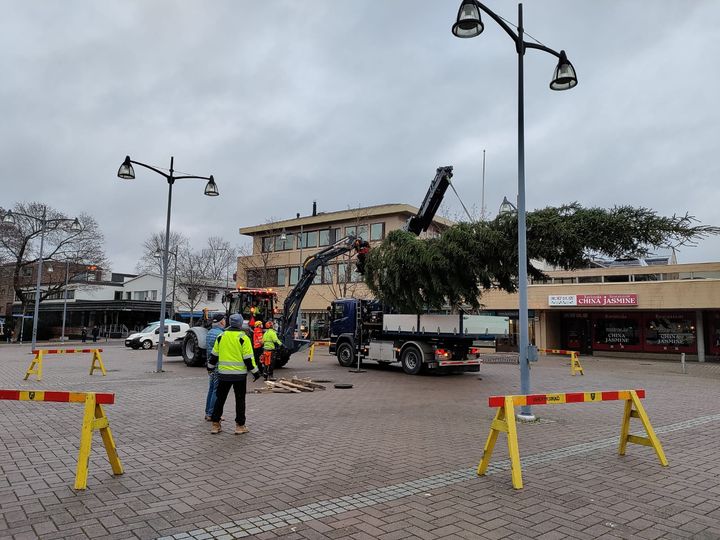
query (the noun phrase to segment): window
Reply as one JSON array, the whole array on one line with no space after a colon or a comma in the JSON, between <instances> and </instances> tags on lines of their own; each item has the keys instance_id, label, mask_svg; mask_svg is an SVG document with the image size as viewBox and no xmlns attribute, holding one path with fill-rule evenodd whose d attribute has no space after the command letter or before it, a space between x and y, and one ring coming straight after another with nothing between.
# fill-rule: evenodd
<instances>
[{"instance_id":1,"label":"window","mask_svg":"<svg viewBox=\"0 0 720 540\"><path fill-rule=\"evenodd\" d=\"M348 267L347 263L341 263L337 265L338 271L338 282L339 284L348 282L350 277L348 274Z\"/></svg>"},{"instance_id":2,"label":"window","mask_svg":"<svg viewBox=\"0 0 720 540\"><path fill-rule=\"evenodd\" d=\"M274 243L274 238L272 237L264 237L262 240L262 252L266 252L265 253L273 251Z\"/></svg>"},{"instance_id":3,"label":"window","mask_svg":"<svg viewBox=\"0 0 720 540\"><path fill-rule=\"evenodd\" d=\"M218 292L217 290L208 290L207 293L207 301L208 301L212 302L216 300Z\"/></svg>"},{"instance_id":4,"label":"window","mask_svg":"<svg viewBox=\"0 0 720 540\"><path fill-rule=\"evenodd\" d=\"M334 265L330 265L322 268L322 283L327 284L331 284L333 283Z\"/></svg>"},{"instance_id":5,"label":"window","mask_svg":"<svg viewBox=\"0 0 720 540\"><path fill-rule=\"evenodd\" d=\"M339 239L340 233L340 228L333 228L331 229L324 229L319 231L319 246L327 246L335 243Z\"/></svg>"},{"instance_id":6,"label":"window","mask_svg":"<svg viewBox=\"0 0 720 540\"><path fill-rule=\"evenodd\" d=\"M375 223L370 226L370 241L378 241L384 239L384 223Z\"/></svg>"},{"instance_id":7,"label":"window","mask_svg":"<svg viewBox=\"0 0 720 540\"><path fill-rule=\"evenodd\" d=\"M24 277L28 277L32 276L32 268L30 267L23 267L21 271L21 276Z\"/></svg>"},{"instance_id":8,"label":"window","mask_svg":"<svg viewBox=\"0 0 720 540\"><path fill-rule=\"evenodd\" d=\"M281 287L285 287L286 286L287 276L287 268L278 268L276 272L276 275L275 286Z\"/></svg>"},{"instance_id":9,"label":"window","mask_svg":"<svg viewBox=\"0 0 720 540\"><path fill-rule=\"evenodd\" d=\"M122 291L115 291L114 294L114 300L122 300Z\"/></svg>"},{"instance_id":10,"label":"window","mask_svg":"<svg viewBox=\"0 0 720 540\"><path fill-rule=\"evenodd\" d=\"M132 297L131 296L132 293L130 292L126 292L125 295L125 299L127 300L131 300Z\"/></svg>"},{"instance_id":11,"label":"window","mask_svg":"<svg viewBox=\"0 0 720 540\"><path fill-rule=\"evenodd\" d=\"M322 280L323 268L319 268L313 280L312 284L322 284Z\"/></svg>"},{"instance_id":12,"label":"window","mask_svg":"<svg viewBox=\"0 0 720 540\"><path fill-rule=\"evenodd\" d=\"M289 285L292 286L296 285L298 283L300 276L300 268L301 267L297 266L296 267L292 267L288 270L290 270L289 274Z\"/></svg>"},{"instance_id":13,"label":"window","mask_svg":"<svg viewBox=\"0 0 720 540\"><path fill-rule=\"evenodd\" d=\"M306 248L318 247L318 231L311 231L309 232L305 232L300 235L299 240L299 247Z\"/></svg>"},{"instance_id":14,"label":"window","mask_svg":"<svg viewBox=\"0 0 720 540\"><path fill-rule=\"evenodd\" d=\"M367 241L368 239L368 225L360 225L358 226L350 226L345 228L346 235L352 235L360 238Z\"/></svg>"},{"instance_id":15,"label":"window","mask_svg":"<svg viewBox=\"0 0 720 540\"><path fill-rule=\"evenodd\" d=\"M246 275L246 281L248 287L264 287L263 270L261 269L248 269Z\"/></svg>"},{"instance_id":16,"label":"window","mask_svg":"<svg viewBox=\"0 0 720 540\"><path fill-rule=\"evenodd\" d=\"M171 332L180 332L180 325L171 325Z\"/></svg>"},{"instance_id":17,"label":"window","mask_svg":"<svg viewBox=\"0 0 720 540\"><path fill-rule=\"evenodd\" d=\"M331 314L332 320L337 320L343 318L345 315L345 304L338 303L334 303L332 307L332 312Z\"/></svg>"},{"instance_id":18,"label":"window","mask_svg":"<svg viewBox=\"0 0 720 540\"><path fill-rule=\"evenodd\" d=\"M285 233L285 238L283 241L282 235L276 236L275 239L275 251L282 251L294 249L294 245L295 233Z\"/></svg>"},{"instance_id":19,"label":"window","mask_svg":"<svg viewBox=\"0 0 720 540\"><path fill-rule=\"evenodd\" d=\"M670 350L694 351L696 343L695 320L694 314L676 313L662 313L645 313L645 350L656 352Z\"/></svg>"}]
</instances>

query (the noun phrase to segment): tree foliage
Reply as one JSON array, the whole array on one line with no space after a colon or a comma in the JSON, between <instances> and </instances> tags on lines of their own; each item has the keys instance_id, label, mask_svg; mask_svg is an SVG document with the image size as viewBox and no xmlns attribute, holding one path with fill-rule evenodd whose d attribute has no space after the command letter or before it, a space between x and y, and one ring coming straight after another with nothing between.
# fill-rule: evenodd
<instances>
[{"instance_id":1,"label":"tree foliage","mask_svg":"<svg viewBox=\"0 0 720 540\"><path fill-rule=\"evenodd\" d=\"M104 252L104 238L99 226L92 216L83 213L77 216L80 227L79 231L69 230L66 226L73 218L47 205L37 202L15 203L12 210L15 220L14 224L0 223L0 261L12 265L12 286L25 311L27 306L35 299L35 282L27 277L32 274L38 262L41 239L44 235L43 248L43 263L47 270L48 263L55 262L54 266L63 266L69 261L69 281L74 282L76 288L93 286L92 282L83 282L76 279L87 273L87 265L107 269L109 265ZM59 276L57 280L43 280L40 302L64 289L65 283ZM43 227L43 211L45 211L45 227Z\"/></svg>"},{"instance_id":2,"label":"tree foliage","mask_svg":"<svg viewBox=\"0 0 720 540\"><path fill-rule=\"evenodd\" d=\"M482 290L496 287L509 292L517 291L517 215L500 215L495 220L456 224L444 231L440 237L423 239L404 231L392 231L380 246L369 253L366 264L365 281L377 298L403 311L420 312L428 308L440 309L446 306L454 308L464 305L479 308ZM527 256L528 274L535 279L544 277L543 272L532 264L531 260L545 261L551 266L568 270L583 268L595 257L621 258L646 256L654 249L667 249L693 245L704 237L720 234L720 227L701 225L690 215L666 217L646 208L618 206L611 209L585 208L576 202L558 207L549 207L527 213Z\"/></svg>"}]
</instances>

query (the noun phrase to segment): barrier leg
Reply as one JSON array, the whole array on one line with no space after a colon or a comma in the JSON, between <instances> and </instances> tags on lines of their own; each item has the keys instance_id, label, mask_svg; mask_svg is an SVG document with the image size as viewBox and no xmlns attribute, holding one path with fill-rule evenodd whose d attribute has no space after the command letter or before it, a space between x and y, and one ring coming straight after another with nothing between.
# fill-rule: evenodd
<instances>
[{"instance_id":1,"label":"barrier leg","mask_svg":"<svg viewBox=\"0 0 720 540\"><path fill-rule=\"evenodd\" d=\"M94 418L95 418L96 399L94 393L88 393L85 400L85 404L81 434L74 489L82 490L86 489L92 440Z\"/></svg>"},{"instance_id":2,"label":"barrier leg","mask_svg":"<svg viewBox=\"0 0 720 540\"><path fill-rule=\"evenodd\" d=\"M27 380L31 374L36 375L38 381L42 381L42 367L43 351L39 349L36 353L31 363L26 372L23 380Z\"/></svg>"},{"instance_id":3,"label":"barrier leg","mask_svg":"<svg viewBox=\"0 0 720 540\"><path fill-rule=\"evenodd\" d=\"M630 398L626 401L621 433L620 443L618 454L625 455L627 443L630 443L653 447L662 466L668 466L668 462L664 453L662 446L653 429L639 397L637 395L636 391L630 390ZM645 429L647 437L643 437L629 434L630 424L630 418L639 418Z\"/></svg>"},{"instance_id":4,"label":"barrier leg","mask_svg":"<svg viewBox=\"0 0 720 540\"><path fill-rule=\"evenodd\" d=\"M92 375L95 369L99 369L104 377L106 372L99 350L95 349L94 348L91 366L89 374Z\"/></svg>"},{"instance_id":5,"label":"barrier leg","mask_svg":"<svg viewBox=\"0 0 720 540\"><path fill-rule=\"evenodd\" d=\"M315 344L314 342L310 347L308 357L308 362L312 362L313 360Z\"/></svg>"},{"instance_id":6,"label":"barrier leg","mask_svg":"<svg viewBox=\"0 0 720 540\"><path fill-rule=\"evenodd\" d=\"M512 484L515 489L522 489L523 485L516 426L513 403L512 397L505 397L506 420L508 429L508 447L511 463L511 468Z\"/></svg>"},{"instance_id":7,"label":"barrier leg","mask_svg":"<svg viewBox=\"0 0 720 540\"><path fill-rule=\"evenodd\" d=\"M505 410L504 406L500 406L497 411L494 420L492 421L490 431L484 447L483 455L477 469L477 474L480 476L484 475L487 470L491 456L499 434L501 432L507 433L507 424L505 420Z\"/></svg>"},{"instance_id":8,"label":"barrier leg","mask_svg":"<svg viewBox=\"0 0 720 540\"><path fill-rule=\"evenodd\" d=\"M483 455L477 470L477 475L484 475L487 470L493 450L500 432L505 432L507 435L508 449L510 455L512 483L515 489L519 489L523 488L521 467L513 402L512 397L506 397L503 407L499 407L491 426L490 432L485 445Z\"/></svg>"},{"instance_id":9,"label":"barrier leg","mask_svg":"<svg viewBox=\"0 0 720 540\"><path fill-rule=\"evenodd\" d=\"M106 452L114 474L119 475L123 474L123 468L119 458L112 434L109 426L109 422L100 404L96 404L95 409L95 423L100 432Z\"/></svg>"},{"instance_id":10,"label":"barrier leg","mask_svg":"<svg viewBox=\"0 0 720 540\"><path fill-rule=\"evenodd\" d=\"M579 360L579 354L574 352L571 355L571 373L574 377L578 372L580 375L584 375L584 372Z\"/></svg>"}]
</instances>

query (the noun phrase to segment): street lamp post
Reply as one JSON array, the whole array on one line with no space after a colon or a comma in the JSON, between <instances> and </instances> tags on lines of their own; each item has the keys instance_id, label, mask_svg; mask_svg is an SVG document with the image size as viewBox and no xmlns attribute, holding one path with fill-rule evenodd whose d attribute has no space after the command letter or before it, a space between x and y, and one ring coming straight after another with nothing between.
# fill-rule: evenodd
<instances>
[{"instance_id":1,"label":"street lamp post","mask_svg":"<svg viewBox=\"0 0 720 540\"><path fill-rule=\"evenodd\" d=\"M175 250L168 251L168 255L173 255L175 263L174 266L173 285L171 301L172 311L172 316L174 320L176 314L175 297L177 278L177 262L178 248L176 245ZM163 250L159 249L155 252L155 256L159 258L163 257Z\"/></svg>"},{"instance_id":2,"label":"street lamp post","mask_svg":"<svg viewBox=\"0 0 720 540\"><path fill-rule=\"evenodd\" d=\"M168 196L165 237L163 259L163 268L161 301L157 352L156 373L162 373L162 359L165 329L165 319L167 284L167 274L169 259L169 245L172 193L173 183L179 179L193 179L208 180L203 194L210 196L218 196L219 194L213 175L206 177L190 175L174 176L174 157L171 157L169 174L155 167L133 160L127 155L118 171L117 176L122 179L135 179L133 164L149 169L164 177L168 184Z\"/></svg>"},{"instance_id":3,"label":"street lamp post","mask_svg":"<svg viewBox=\"0 0 720 540\"><path fill-rule=\"evenodd\" d=\"M67 293L69 277L69 260L66 260L66 264L65 281L63 299L63 312L62 321L61 342L65 341L66 314L67 308ZM52 266L48 266L47 271L52 273L53 269Z\"/></svg>"},{"instance_id":4,"label":"street lamp post","mask_svg":"<svg viewBox=\"0 0 720 540\"><path fill-rule=\"evenodd\" d=\"M564 50L557 52L543 45L524 41L522 3L518 4L518 24L516 33L495 13L477 0L463 0L460 6L456 22L452 28L453 35L460 38L477 37L485 28L481 20L480 11L485 12L508 34L515 44L518 57L518 203L517 208L518 230L518 281L519 303L519 359L521 375L521 393L526 395L530 393L530 377L529 362L527 268L526 224L524 142L524 83L523 60L526 49L537 49L556 56L559 60L550 83L550 90L567 90L577 85L577 76L574 68L568 60ZM522 406L519 418L534 419L529 406Z\"/></svg>"},{"instance_id":5,"label":"street lamp post","mask_svg":"<svg viewBox=\"0 0 720 540\"><path fill-rule=\"evenodd\" d=\"M73 219L69 218L47 218L47 208L44 204L41 218L27 214L8 211L3 218L3 222L10 224L15 224L15 215L40 221L40 248L37 265L37 273L32 337L32 349L33 351L36 347L40 298L41 294L40 290L42 274L42 266L45 232L48 224L56 226L63 224L68 225L68 230L74 233L80 232L82 228L77 218Z\"/></svg>"}]
</instances>

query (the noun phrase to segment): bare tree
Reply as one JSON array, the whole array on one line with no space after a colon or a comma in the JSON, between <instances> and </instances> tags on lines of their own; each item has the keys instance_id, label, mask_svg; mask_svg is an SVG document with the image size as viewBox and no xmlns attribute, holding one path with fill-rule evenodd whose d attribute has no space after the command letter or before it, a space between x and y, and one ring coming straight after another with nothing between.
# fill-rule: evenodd
<instances>
[{"instance_id":1,"label":"bare tree","mask_svg":"<svg viewBox=\"0 0 720 540\"><path fill-rule=\"evenodd\" d=\"M229 281L229 276L236 271L237 263L238 249L231 246L231 243L219 237L214 236L208 238L207 247L202 250L202 255L205 259L206 265L207 278L218 281L222 280Z\"/></svg>"},{"instance_id":2,"label":"bare tree","mask_svg":"<svg viewBox=\"0 0 720 540\"><path fill-rule=\"evenodd\" d=\"M187 248L183 248L178 251L178 262L176 289L184 294L176 294L176 301L179 306L187 308L191 312L190 325L193 321L192 313L200 306L203 298L202 292L207 289L209 283L208 272L208 263L202 252L194 252Z\"/></svg>"},{"instance_id":3,"label":"bare tree","mask_svg":"<svg viewBox=\"0 0 720 540\"><path fill-rule=\"evenodd\" d=\"M158 253L162 254L165 247L165 231L159 231L148 237L143 243L143 252L140 261L136 264L136 269L139 273L146 272L162 274L163 270L163 259L162 255L158 256ZM183 233L171 231L170 236L170 252L178 252L182 249L188 248L190 244L189 240ZM170 276L174 274L175 256L170 256L168 263L168 275Z\"/></svg>"},{"instance_id":4,"label":"bare tree","mask_svg":"<svg viewBox=\"0 0 720 540\"><path fill-rule=\"evenodd\" d=\"M15 219L15 224L0 223L0 258L14 264L14 270L12 274L12 286L25 314L29 304L35 300L35 285L32 275L40 255L40 237L44 235L43 248L43 261L69 262L69 279L78 283L78 287L89 288L94 286L92 281L77 279L89 272L108 267L108 263L103 248L104 238L94 218L86 213L76 216L81 228L76 231L69 230L63 226L63 220L72 221L65 214L39 202L17 203L11 208ZM64 280L50 280L42 279L45 288L40 291L40 302L64 289Z\"/></svg>"}]
</instances>

